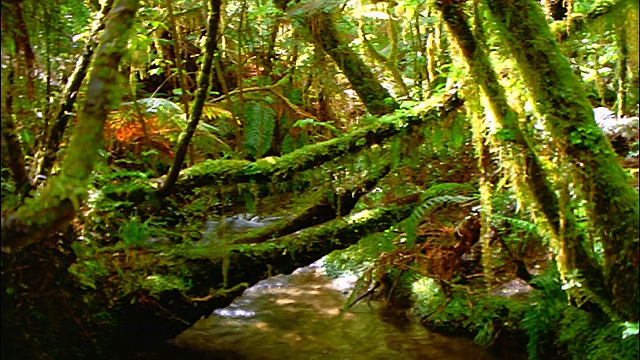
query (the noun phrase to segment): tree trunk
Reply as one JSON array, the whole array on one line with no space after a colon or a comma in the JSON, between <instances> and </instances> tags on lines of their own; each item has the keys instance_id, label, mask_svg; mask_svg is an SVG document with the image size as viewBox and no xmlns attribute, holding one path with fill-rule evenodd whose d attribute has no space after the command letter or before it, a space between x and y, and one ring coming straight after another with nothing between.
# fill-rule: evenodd
<instances>
[{"instance_id":1,"label":"tree trunk","mask_svg":"<svg viewBox=\"0 0 640 360\"><path fill-rule=\"evenodd\" d=\"M348 43L341 37L335 25L331 15L320 10L316 10L312 13L305 13L304 20L306 27L315 43L321 46L332 58L347 78L363 103L370 113L377 116L383 115L391 112L398 108L398 105L385 88L379 83L374 74L355 51L350 48ZM276 0L274 4L284 12L287 12L287 0ZM295 10L301 11L299 8Z\"/></svg>"},{"instance_id":2,"label":"tree trunk","mask_svg":"<svg viewBox=\"0 0 640 360\"><path fill-rule=\"evenodd\" d=\"M555 41L539 4L531 0L495 0L487 3L503 38L517 64L521 77L531 92L538 113L543 117L545 126L553 137L555 147L567 156L581 182L582 192L589 202L588 210L592 223L594 239L599 239L604 249L604 277L613 294L613 309L620 318L635 321L639 319L638 282L638 266L639 206L638 193L630 186L611 146L595 122L593 112L580 81L573 72L567 60L562 54Z\"/></svg>"},{"instance_id":3,"label":"tree trunk","mask_svg":"<svg viewBox=\"0 0 640 360\"><path fill-rule=\"evenodd\" d=\"M335 25L331 15L323 12L318 12L316 15L307 17L307 26L315 42L321 46L332 58L340 69L349 80L352 86L367 109L372 114L378 116L392 112L399 106L389 93L379 82L372 71L364 62L356 52L349 47L347 42L342 39Z\"/></svg>"},{"instance_id":4,"label":"tree trunk","mask_svg":"<svg viewBox=\"0 0 640 360\"><path fill-rule=\"evenodd\" d=\"M105 28L105 18L111 9L114 0L110 0L105 3L100 12L99 16L94 22L89 38L87 39L83 53L78 60L75 68L64 89L61 102L64 101L55 109L55 121L45 142L44 153L38 172L39 175L48 176L55 162L61 141L69 121L73 116L73 108L76 101L79 90L86 76L87 71L93 55L97 36Z\"/></svg>"},{"instance_id":5,"label":"tree trunk","mask_svg":"<svg viewBox=\"0 0 640 360\"><path fill-rule=\"evenodd\" d=\"M8 160L8 165L19 193L24 198L32 188L31 181L26 169L24 151L16 133L16 128L12 117L13 97L11 90L13 89L12 80L14 73L13 69L9 68L6 70L2 71L2 112L1 116L2 126L2 137L7 153L6 159Z\"/></svg>"},{"instance_id":6,"label":"tree trunk","mask_svg":"<svg viewBox=\"0 0 640 360\"><path fill-rule=\"evenodd\" d=\"M104 137L104 124L110 108L110 96L118 85L116 83L118 66L127 46L128 38L127 34L132 25L138 6L138 0L120 0L108 15L107 24L97 51L87 90L86 99L68 148L67 155L63 162L61 174L50 181L44 189L35 197L26 199L25 203L15 213L2 220L2 251L11 252L46 238L52 233L66 228L86 195L87 184Z\"/></svg>"},{"instance_id":7,"label":"tree trunk","mask_svg":"<svg viewBox=\"0 0 640 360\"><path fill-rule=\"evenodd\" d=\"M558 241L559 251L567 260L560 263L566 267L565 271L575 270L575 264L581 264L581 272L589 277L586 282L587 287L597 296L601 303L608 304L611 300L611 293L604 288L604 283L599 269L587 255L582 243L583 234L578 231L578 226L570 208L562 208L554 187L550 182L548 174L531 144L519 126L517 113L508 103L504 88L499 84L498 77L484 48L477 43L460 5L442 7L443 17L468 66L473 79L480 87L488 103L495 120L501 128L493 137L510 156L506 161L516 169L517 178L514 179L519 189L518 194L523 203L528 203L530 198L535 201L534 205L547 223L553 238ZM523 198L522 190L527 194ZM560 233L564 227L564 236ZM561 224L561 218L565 224Z\"/></svg>"},{"instance_id":8,"label":"tree trunk","mask_svg":"<svg viewBox=\"0 0 640 360\"><path fill-rule=\"evenodd\" d=\"M217 49L217 38L221 7L221 0L210 0L210 5L204 59L198 79L198 88L195 95L195 100L191 110L191 117L185 131L181 134L175 158L164 183L162 187L158 192L159 196L165 196L169 194L174 186L179 174L187 153L189 145L201 117L205 101L208 95L211 74L214 55Z\"/></svg>"}]
</instances>

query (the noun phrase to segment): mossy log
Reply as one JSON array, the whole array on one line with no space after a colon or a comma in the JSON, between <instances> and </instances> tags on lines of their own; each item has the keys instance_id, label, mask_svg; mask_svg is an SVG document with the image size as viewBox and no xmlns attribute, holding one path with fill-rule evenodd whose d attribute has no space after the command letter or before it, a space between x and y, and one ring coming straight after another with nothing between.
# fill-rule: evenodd
<instances>
[{"instance_id":1,"label":"mossy log","mask_svg":"<svg viewBox=\"0 0 640 360\"><path fill-rule=\"evenodd\" d=\"M268 157L256 161L240 160L207 160L182 171L175 188L175 192L186 193L198 187L245 183L274 183L290 180L299 172L311 169L322 164L348 154L352 154L376 144L382 143L386 139L419 125L431 122L437 122L462 105L463 101L454 95L445 100L443 106L436 106L419 116L389 115L379 118L376 123L366 128L354 131L344 136L320 143L304 147L281 157ZM144 201L147 197L152 196L153 188L150 184L144 184L125 193L111 192L103 194L110 199L130 201L136 203Z\"/></svg>"},{"instance_id":2,"label":"mossy log","mask_svg":"<svg viewBox=\"0 0 640 360\"><path fill-rule=\"evenodd\" d=\"M326 196L321 201L306 208L289 220L279 222L267 227L253 232L245 236L237 237L232 240L234 244L260 243L271 239L288 235L300 230L320 224L334 219L340 216L345 216L351 212L360 198L371 190L378 182L383 177L391 170L391 166L385 166L383 169L365 180L364 184L356 189L346 189L334 192L331 202Z\"/></svg>"}]
</instances>

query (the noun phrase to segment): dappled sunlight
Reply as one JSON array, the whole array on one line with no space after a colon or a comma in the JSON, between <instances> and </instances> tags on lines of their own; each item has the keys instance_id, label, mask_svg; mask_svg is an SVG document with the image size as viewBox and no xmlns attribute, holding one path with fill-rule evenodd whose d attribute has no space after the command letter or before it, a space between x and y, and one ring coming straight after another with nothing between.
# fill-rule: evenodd
<instances>
[{"instance_id":1,"label":"dappled sunlight","mask_svg":"<svg viewBox=\"0 0 640 360\"><path fill-rule=\"evenodd\" d=\"M365 220L368 219L373 216L373 212L370 210L365 210L360 212L359 212L350 216L346 218L346 221L351 224L352 223L360 222Z\"/></svg>"},{"instance_id":2,"label":"dappled sunlight","mask_svg":"<svg viewBox=\"0 0 640 360\"><path fill-rule=\"evenodd\" d=\"M389 316L378 312L381 305L373 301L370 306L364 303L357 303L346 312L342 311L349 291L353 288L355 279L351 276L331 281L323 272L320 261L310 267L298 269L291 275L279 275L263 281L248 289L227 308L216 310L209 318L203 319L174 339L173 343L179 347L196 350L206 358L217 359L216 354L234 352L234 358L261 359L308 359L319 357L330 359L420 359L439 358L455 360L495 360L504 358L483 351L467 339L457 339L431 333L421 326L399 318L384 320ZM516 359L515 354L511 354L507 359ZM397 327L396 321L405 324Z\"/></svg>"}]
</instances>

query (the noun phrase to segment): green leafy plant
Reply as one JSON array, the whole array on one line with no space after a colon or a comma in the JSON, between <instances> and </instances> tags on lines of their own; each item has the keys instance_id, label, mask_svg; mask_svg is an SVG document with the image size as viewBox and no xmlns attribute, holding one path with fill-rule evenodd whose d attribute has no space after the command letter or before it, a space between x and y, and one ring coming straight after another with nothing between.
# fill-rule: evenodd
<instances>
[{"instance_id":1,"label":"green leafy plant","mask_svg":"<svg viewBox=\"0 0 640 360\"><path fill-rule=\"evenodd\" d=\"M562 290L559 277L557 270L550 270L535 278L530 282L541 289L543 296L539 296L537 301L530 307L522 321L522 326L526 330L529 337L529 341L527 346L529 358L531 360L543 359L546 355L541 349L552 344L551 335L561 317L561 311L568 306L566 293Z\"/></svg>"},{"instance_id":2,"label":"green leafy plant","mask_svg":"<svg viewBox=\"0 0 640 360\"><path fill-rule=\"evenodd\" d=\"M423 219L439 209L443 207L455 204L465 206L476 204L478 200L477 190L472 186L467 184L451 183L441 183L433 186L426 190L421 197L422 203L416 207L410 216L403 222L403 228L407 234L407 246L412 247L415 243L416 237L415 233L416 227Z\"/></svg>"},{"instance_id":3,"label":"green leafy plant","mask_svg":"<svg viewBox=\"0 0 640 360\"><path fill-rule=\"evenodd\" d=\"M118 235L122 240L125 245L130 248L142 246L147 239L151 236L152 232L149 226L150 218L141 223L137 216L132 216L120 229Z\"/></svg>"},{"instance_id":4,"label":"green leafy plant","mask_svg":"<svg viewBox=\"0 0 640 360\"><path fill-rule=\"evenodd\" d=\"M246 121L244 143L245 148L252 157L256 158L261 158L269 149L272 142L276 119L274 110L261 103L254 103L246 107L245 113Z\"/></svg>"}]
</instances>

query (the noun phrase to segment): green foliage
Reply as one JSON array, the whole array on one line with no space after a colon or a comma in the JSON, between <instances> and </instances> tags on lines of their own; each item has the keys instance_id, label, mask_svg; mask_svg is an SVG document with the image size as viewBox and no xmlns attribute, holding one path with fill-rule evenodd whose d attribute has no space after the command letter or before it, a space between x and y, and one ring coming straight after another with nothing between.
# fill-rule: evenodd
<instances>
[{"instance_id":1,"label":"green foliage","mask_svg":"<svg viewBox=\"0 0 640 360\"><path fill-rule=\"evenodd\" d=\"M637 332L637 323L633 324L614 322L615 321L595 322L590 314L574 307L567 307L563 312L563 317L558 326L556 343L566 352L568 359L593 360L626 360L637 359L640 355L640 342ZM635 329L628 330L635 326Z\"/></svg>"},{"instance_id":2,"label":"green foliage","mask_svg":"<svg viewBox=\"0 0 640 360\"><path fill-rule=\"evenodd\" d=\"M4 168L2 170L2 180L0 184L0 191L2 198L2 206L8 208L13 208L20 203L20 197L17 191L14 181L8 178L9 174L9 170Z\"/></svg>"},{"instance_id":3,"label":"green foliage","mask_svg":"<svg viewBox=\"0 0 640 360\"><path fill-rule=\"evenodd\" d=\"M472 186L467 184L451 183L441 183L433 186L426 190L421 197L422 203L416 207L410 217L403 222L403 228L407 234L407 245L410 247L414 246L416 238L415 231L416 227L424 218L429 216L434 212L443 207L455 204L462 206L466 206L477 203L478 199L477 190Z\"/></svg>"},{"instance_id":4,"label":"green foliage","mask_svg":"<svg viewBox=\"0 0 640 360\"><path fill-rule=\"evenodd\" d=\"M293 125L293 127L298 127L302 128L306 126L317 127L322 127L326 128L330 130L336 135L340 135L341 133L336 127L331 124L327 122L316 121L316 120L309 118L305 118L307 119L303 119L296 121Z\"/></svg>"},{"instance_id":5,"label":"green foliage","mask_svg":"<svg viewBox=\"0 0 640 360\"><path fill-rule=\"evenodd\" d=\"M120 228L118 235L122 240L124 242L125 246L130 248L143 246L145 242L151 235L152 231L149 226L150 218L141 223L137 216L133 216L123 225Z\"/></svg>"},{"instance_id":6,"label":"green foliage","mask_svg":"<svg viewBox=\"0 0 640 360\"><path fill-rule=\"evenodd\" d=\"M375 260L379 257L381 253L393 251L396 247L393 242L397 234L392 228L381 233L371 235L362 239L356 244L346 249L330 253L325 259L325 268L329 276L335 278L345 273L360 276L373 265Z\"/></svg>"},{"instance_id":7,"label":"green foliage","mask_svg":"<svg viewBox=\"0 0 640 360\"><path fill-rule=\"evenodd\" d=\"M488 296L484 294L477 296L469 294L464 287L452 287L452 299L447 299L437 280L426 278L421 278L414 283L413 288L417 306L416 313L423 318L422 322L427 324L431 327L444 331L465 331L476 335L474 341L484 346L492 344L499 332L503 330L516 331L523 317L527 307L524 303L504 297Z\"/></svg>"},{"instance_id":8,"label":"green foliage","mask_svg":"<svg viewBox=\"0 0 640 360\"><path fill-rule=\"evenodd\" d=\"M503 216L495 214L493 214L492 219L496 220L500 220L509 223L513 227L513 231L520 231L520 230L528 232L528 233L537 234L539 230L536 224L530 221L520 219L516 218Z\"/></svg>"},{"instance_id":9,"label":"green foliage","mask_svg":"<svg viewBox=\"0 0 640 360\"><path fill-rule=\"evenodd\" d=\"M244 146L250 155L257 159L262 157L270 149L276 122L275 113L270 107L260 103L252 103L246 107L245 114L246 121L244 139Z\"/></svg>"},{"instance_id":10,"label":"green foliage","mask_svg":"<svg viewBox=\"0 0 640 360\"><path fill-rule=\"evenodd\" d=\"M68 270L71 275L75 276L81 287L90 289L97 290L96 281L99 277L107 275L109 273L103 262L97 259L88 259L77 264L72 265Z\"/></svg>"},{"instance_id":11,"label":"green foliage","mask_svg":"<svg viewBox=\"0 0 640 360\"><path fill-rule=\"evenodd\" d=\"M163 275L156 274L148 276L142 281L141 286L144 289L148 290L152 294L159 294L164 291L172 290L185 291L191 288L191 281L180 276L176 276L171 274Z\"/></svg>"},{"instance_id":12,"label":"green foliage","mask_svg":"<svg viewBox=\"0 0 640 360\"><path fill-rule=\"evenodd\" d=\"M529 337L528 348L529 360L535 360L545 358L544 348L550 346L552 341L551 336L552 332L556 327L561 315L561 311L568 306L567 297L566 293L562 290L559 277L557 270L551 270L531 280L533 284L542 288L542 296L538 297L536 302L528 309L522 323L522 327L526 330Z\"/></svg>"}]
</instances>

